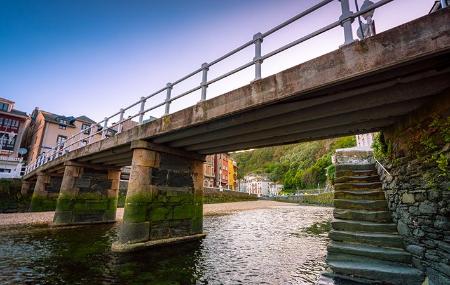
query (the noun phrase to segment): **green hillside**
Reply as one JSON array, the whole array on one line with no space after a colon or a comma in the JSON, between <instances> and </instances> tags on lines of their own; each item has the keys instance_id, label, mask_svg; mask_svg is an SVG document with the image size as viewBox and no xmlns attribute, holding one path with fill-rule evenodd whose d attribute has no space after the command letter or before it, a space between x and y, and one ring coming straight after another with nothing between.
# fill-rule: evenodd
<instances>
[{"instance_id":1,"label":"green hillside","mask_svg":"<svg viewBox=\"0 0 450 285\"><path fill-rule=\"evenodd\" d=\"M327 169L332 174L331 156L337 148L343 148L356 146L355 136L350 136L334 139L330 139L289 145L270 147L258 149L252 151L233 153L232 157L237 161L239 170L239 179L249 173L267 173L273 181L283 184L286 191L294 191L300 189L316 188L318 184L322 187L325 185L327 177Z\"/></svg>"}]
</instances>

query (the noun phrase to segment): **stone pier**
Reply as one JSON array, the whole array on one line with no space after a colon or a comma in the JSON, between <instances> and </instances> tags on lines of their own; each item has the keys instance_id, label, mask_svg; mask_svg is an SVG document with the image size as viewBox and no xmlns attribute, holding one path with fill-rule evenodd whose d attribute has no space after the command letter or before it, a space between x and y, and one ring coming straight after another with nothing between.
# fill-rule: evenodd
<instances>
[{"instance_id":1,"label":"stone pier","mask_svg":"<svg viewBox=\"0 0 450 285\"><path fill-rule=\"evenodd\" d=\"M120 169L100 167L95 165L87 165L70 162L65 163L64 177L62 181L54 218L54 225L64 225L83 224L98 223L115 222L118 192L120 179Z\"/></svg>"},{"instance_id":2,"label":"stone pier","mask_svg":"<svg viewBox=\"0 0 450 285\"><path fill-rule=\"evenodd\" d=\"M42 172L37 174L37 179L35 184L33 193L31 201L30 211L35 212L50 211L54 211L56 207L56 203L58 195L62 180L62 176L52 176L48 174ZM30 182L27 182L21 191L26 191L27 186L30 187Z\"/></svg>"},{"instance_id":3,"label":"stone pier","mask_svg":"<svg viewBox=\"0 0 450 285\"><path fill-rule=\"evenodd\" d=\"M203 230L203 204L202 200L203 184L203 166L204 156L179 151L164 147L160 147L144 141L134 141L131 146L133 150L132 166L129 181L124 213L123 223L121 227L119 241L112 246L113 251L129 251L151 246L196 239L204 237Z\"/></svg>"}]
</instances>

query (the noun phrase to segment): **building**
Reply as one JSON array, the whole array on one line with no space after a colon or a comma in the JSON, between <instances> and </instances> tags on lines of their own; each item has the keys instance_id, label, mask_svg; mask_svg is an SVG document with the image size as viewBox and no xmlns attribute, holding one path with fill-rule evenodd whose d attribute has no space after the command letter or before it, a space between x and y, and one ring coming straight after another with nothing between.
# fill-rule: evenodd
<instances>
[{"instance_id":1,"label":"building","mask_svg":"<svg viewBox=\"0 0 450 285\"><path fill-rule=\"evenodd\" d=\"M258 197L265 196L274 196L278 195L281 190L282 190L283 186L274 182L269 179L267 175L259 174L247 174L240 183L240 191L248 193L257 195Z\"/></svg>"},{"instance_id":2,"label":"building","mask_svg":"<svg viewBox=\"0 0 450 285\"><path fill-rule=\"evenodd\" d=\"M235 191L238 189L237 178L237 162L230 158L228 160L228 181L229 189L233 191Z\"/></svg>"},{"instance_id":3,"label":"building","mask_svg":"<svg viewBox=\"0 0 450 285\"><path fill-rule=\"evenodd\" d=\"M206 155L206 160L204 164L203 163L204 173L204 187L212 188L215 187L215 165L214 163L215 159L215 155L208 155L207 157Z\"/></svg>"},{"instance_id":4,"label":"building","mask_svg":"<svg viewBox=\"0 0 450 285\"><path fill-rule=\"evenodd\" d=\"M210 155L206 156L206 160L203 166L204 168L204 187L217 188L224 190L231 190L236 191L238 185L237 182L237 177L238 171L237 164L227 153L218 154Z\"/></svg>"},{"instance_id":5,"label":"building","mask_svg":"<svg viewBox=\"0 0 450 285\"><path fill-rule=\"evenodd\" d=\"M17 178L21 176L22 166L22 158L19 152L20 145L26 128L29 123L29 116L24 112L14 109L15 102L0 97L0 178Z\"/></svg>"},{"instance_id":6,"label":"building","mask_svg":"<svg viewBox=\"0 0 450 285\"><path fill-rule=\"evenodd\" d=\"M80 139L87 138L79 143L81 145L74 145L74 147L80 147L90 142L96 141L101 139L102 134L100 133L91 136L91 132L101 130L101 126L98 126L91 129L91 126L97 124L96 122L86 116L82 116L76 117L59 115L41 110L35 108L31 115L31 122L28 129L27 128L25 145L28 150L27 162L30 163L37 160L39 156L53 149L58 145L64 144L68 139L77 134L79 134L76 139Z\"/></svg>"},{"instance_id":7,"label":"building","mask_svg":"<svg viewBox=\"0 0 450 285\"><path fill-rule=\"evenodd\" d=\"M356 140L358 149L359 148L363 148L370 149L372 146L374 138L374 133L365 133L367 134L362 134L356 135Z\"/></svg>"}]
</instances>

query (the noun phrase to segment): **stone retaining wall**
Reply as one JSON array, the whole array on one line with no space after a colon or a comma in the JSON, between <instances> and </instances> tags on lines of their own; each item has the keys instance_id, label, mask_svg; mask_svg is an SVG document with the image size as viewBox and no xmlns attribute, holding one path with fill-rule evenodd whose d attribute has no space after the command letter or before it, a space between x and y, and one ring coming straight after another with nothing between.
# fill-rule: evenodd
<instances>
[{"instance_id":1,"label":"stone retaining wall","mask_svg":"<svg viewBox=\"0 0 450 285\"><path fill-rule=\"evenodd\" d=\"M397 224L399 233L404 237L406 248L413 256L413 262L416 267L426 272L429 278L430 284L450 284L450 184L449 180L450 142L450 133L449 102L448 95L447 100L443 99L407 118L401 123L383 131L383 135L376 143L376 153L384 158L382 162L391 175L389 175L378 166L378 171L381 177L388 202L394 220Z\"/></svg>"},{"instance_id":2,"label":"stone retaining wall","mask_svg":"<svg viewBox=\"0 0 450 285\"><path fill-rule=\"evenodd\" d=\"M30 203L31 195L21 195L21 189L22 183L20 179L0 179L0 213L4 213L23 212L28 210Z\"/></svg>"},{"instance_id":3,"label":"stone retaining wall","mask_svg":"<svg viewBox=\"0 0 450 285\"><path fill-rule=\"evenodd\" d=\"M226 190L222 191L217 190L219 189L208 188L204 188L203 195L203 200L204 204L221 203L232 202L257 200L258 199L257 195L240 192Z\"/></svg>"},{"instance_id":4,"label":"stone retaining wall","mask_svg":"<svg viewBox=\"0 0 450 285\"><path fill-rule=\"evenodd\" d=\"M320 205L325 206L333 206L334 193L332 192L328 192L326 193L315 194L303 195L294 196L278 197L274 198L274 200L282 202L286 202L304 204Z\"/></svg>"}]
</instances>

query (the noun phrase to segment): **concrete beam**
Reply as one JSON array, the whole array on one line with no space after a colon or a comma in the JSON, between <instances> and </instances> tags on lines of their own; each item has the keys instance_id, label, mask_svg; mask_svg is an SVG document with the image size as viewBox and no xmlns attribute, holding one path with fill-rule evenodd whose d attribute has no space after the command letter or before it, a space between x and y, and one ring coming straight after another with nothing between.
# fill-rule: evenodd
<instances>
[{"instance_id":1,"label":"concrete beam","mask_svg":"<svg viewBox=\"0 0 450 285\"><path fill-rule=\"evenodd\" d=\"M263 140L269 137L276 137L288 135L294 133L298 134L301 133L308 133L314 131L342 126L342 122L352 122L356 123L365 122L370 122L374 120L379 120L388 117L397 117L406 114L419 108L425 101L424 99L418 99L420 100L410 101L405 103L401 102L383 107L370 108L348 113L307 121L303 123L286 125L285 126L267 129L259 132L253 132L242 135L232 137L225 139L216 140L188 146L186 149L190 151L199 151L210 148L225 147L230 145L258 140ZM253 126L249 124L248 129L253 130Z\"/></svg>"},{"instance_id":2,"label":"concrete beam","mask_svg":"<svg viewBox=\"0 0 450 285\"><path fill-rule=\"evenodd\" d=\"M209 154L234 151L239 150L244 150L252 148L257 148L278 145L288 144L305 141L310 141L342 136L378 131L382 128L393 124L397 118L387 118L379 120L354 124L342 125L338 127L329 128L305 133L302 132L289 134L284 136L272 137L262 140L257 140L249 142L235 144L225 147L210 148L208 149L200 150L199 153L204 154Z\"/></svg>"},{"instance_id":3,"label":"concrete beam","mask_svg":"<svg viewBox=\"0 0 450 285\"><path fill-rule=\"evenodd\" d=\"M392 86L388 89L382 89L366 93L361 96L344 99L326 104L321 105L276 116L270 116L258 120L254 123L243 124L214 131L198 136L189 137L171 143L171 147L183 147L204 142L234 137L247 134L251 132L262 131L269 129L281 127L291 124L305 122L335 115L341 115L357 111L363 109L383 106L416 99L433 95L437 92L441 92L450 86L448 79L448 73L439 72L439 76L432 78L426 78L427 83L421 82L402 82Z\"/></svg>"}]
</instances>

